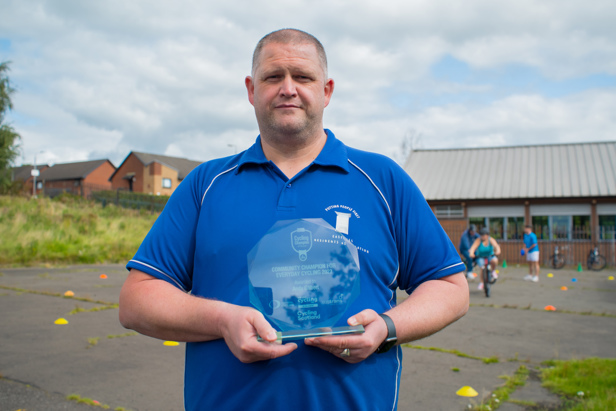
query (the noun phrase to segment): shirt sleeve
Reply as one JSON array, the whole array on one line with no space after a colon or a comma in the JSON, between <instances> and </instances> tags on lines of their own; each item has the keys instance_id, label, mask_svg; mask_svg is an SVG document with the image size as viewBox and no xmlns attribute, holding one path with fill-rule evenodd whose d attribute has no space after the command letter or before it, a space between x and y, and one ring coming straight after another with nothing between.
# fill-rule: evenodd
<instances>
[{"instance_id":1,"label":"shirt sleeve","mask_svg":"<svg viewBox=\"0 0 616 411\"><path fill-rule=\"evenodd\" d=\"M200 210L202 190L199 182L201 165L191 172L181 183L171 196L161 214L156 221L139 248L136 254L127 265L127 269L137 269L173 285L187 292L192 289L192 279L195 245L195 236Z\"/></svg>"},{"instance_id":2,"label":"shirt sleeve","mask_svg":"<svg viewBox=\"0 0 616 411\"><path fill-rule=\"evenodd\" d=\"M395 179L399 183L395 184L394 199L395 206L392 210L392 216L396 233L398 251L399 255L399 266L398 287L410 293L421 284L426 281L437 279L464 271L464 265L454 245L440 224L418 188L407 173L400 169Z\"/></svg>"}]
</instances>

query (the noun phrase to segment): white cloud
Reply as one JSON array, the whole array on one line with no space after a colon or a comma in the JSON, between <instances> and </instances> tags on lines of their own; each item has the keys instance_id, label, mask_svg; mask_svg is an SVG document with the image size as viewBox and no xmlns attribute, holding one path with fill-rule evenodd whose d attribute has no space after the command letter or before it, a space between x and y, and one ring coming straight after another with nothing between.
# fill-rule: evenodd
<instances>
[{"instance_id":1,"label":"white cloud","mask_svg":"<svg viewBox=\"0 0 616 411\"><path fill-rule=\"evenodd\" d=\"M461 3L434 0L378 2L362 1L267 1L205 2L194 0L171 2L159 0L88 2L74 0L60 2L7 0L3 8L0 36L11 40L10 52L0 60L13 60L11 76L19 91L15 98L15 125L24 137L23 144L27 159L43 145L54 146L62 161L82 160L96 156L108 156L117 164L131 150L165 153L203 160L232 153L235 147L243 149L254 141L257 131L253 109L248 102L242 79L249 73L252 50L260 36L280 27L297 27L318 35L328 50L331 76L336 80L336 91L325 116L326 125L348 142L361 148L393 155L408 129L421 132L425 147L439 147L580 141L590 135L600 139L614 138L616 127L609 114L615 100L612 90L587 92L558 99L520 93L478 103L455 104L445 98L489 92L495 86L445 82L432 78L430 68L448 54L475 68L501 68L511 64L537 68L546 78L563 79L602 73L616 75L616 30L611 17L616 14L616 3L610 0L596 0L590 3L572 0L510 1L473 0ZM430 92L444 97L433 103L424 103L418 96Z\"/></svg>"}]
</instances>

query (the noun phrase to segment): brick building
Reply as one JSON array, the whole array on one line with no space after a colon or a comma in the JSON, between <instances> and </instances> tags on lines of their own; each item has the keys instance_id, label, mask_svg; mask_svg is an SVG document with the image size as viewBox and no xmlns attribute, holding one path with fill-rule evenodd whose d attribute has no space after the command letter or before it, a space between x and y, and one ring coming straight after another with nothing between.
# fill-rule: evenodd
<instances>
[{"instance_id":1,"label":"brick building","mask_svg":"<svg viewBox=\"0 0 616 411\"><path fill-rule=\"evenodd\" d=\"M113 190L121 189L133 192L137 192L158 195L171 195L180 183L200 162L182 158L137 152L132 151L124 160L121 164L109 178Z\"/></svg>"},{"instance_id":2,"label":"brick building","mask_svg":"<svg viewBox=\"0 0 616 411\"><path fill-rule=\"evenodd\" d=\"M85 197L88 197L92 191L107 190L111 190L111 184L108 180L110 175L115 171L115 166L107 159L58 164L41 170L40 175L37 179L37 189L40 194L53 197L63 192L67 192Z\"/></svg>"},{"instance_id":3,"label":"brick building","mask_svg":"<svg viewBox=\"0 0 616 411\"><path fill-rule=\"evenodd\" d=\"M613 265L615 258L614 242L616 221L616 142L587 143L521 146L509 147L436 150L414 150L408 158L404 168L420 188L437 217L456 245L463 230L472 223L480 227L489 227L492 236L503 245L507 260L521 260L519 252L524 224L532 224L539 239L543 258L547 259L556 245L567 245L569 263L583 262L590 246L598 243L603 253Z\"/></svg>"}]
</instances>

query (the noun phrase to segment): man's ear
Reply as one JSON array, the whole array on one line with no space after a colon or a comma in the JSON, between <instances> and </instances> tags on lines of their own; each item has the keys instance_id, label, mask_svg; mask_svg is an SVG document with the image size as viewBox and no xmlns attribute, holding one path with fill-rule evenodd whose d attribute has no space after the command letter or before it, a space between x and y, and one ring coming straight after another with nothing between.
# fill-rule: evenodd
<instances>
[{"instance_id":1,"label":"man's ear","mask_svg":"<svg viewBox=\"0 0 616 411\"><path fill-rule=\"evenodd\" d=\"M334 90L334 80L330 78L325 84L324 91L324 98L325 96L324 103L324 107L327 107L329 103Z\"/></svg>"},{"instance_id":2,"label":"man's ear","mask_svg":"<svg viewBox=\"0 0 616 411\"><path fill-rule=\"evenodd\" d=\"M251 76L247 76L245 79L245 83L248 95L249 102L254 106L254 84L253 80Z\"/></svg>"}]
</instances>

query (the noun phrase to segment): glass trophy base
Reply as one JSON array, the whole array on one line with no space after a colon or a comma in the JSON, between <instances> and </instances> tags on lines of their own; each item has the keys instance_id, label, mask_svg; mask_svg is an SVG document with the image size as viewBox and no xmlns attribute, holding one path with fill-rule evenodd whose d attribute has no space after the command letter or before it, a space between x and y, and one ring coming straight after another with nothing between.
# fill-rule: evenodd
<instances>
[{"instance_id":1,"label":"glass trophy base","mask_svg":"<svg viewBox=\"0 0 616 411\"><path fill-rule=\"evenodd\" d=\"M276 342L284 342L300 340L307 338L321 337L328 336L348 334L360 334L365 332L363 325L356 325L358 326L353 326L329 327L304 330L297 330L277 332L277 338ZM265 342L267 341L258 336L257 337L258 342Z\"/></svg>"}]
</instances>

